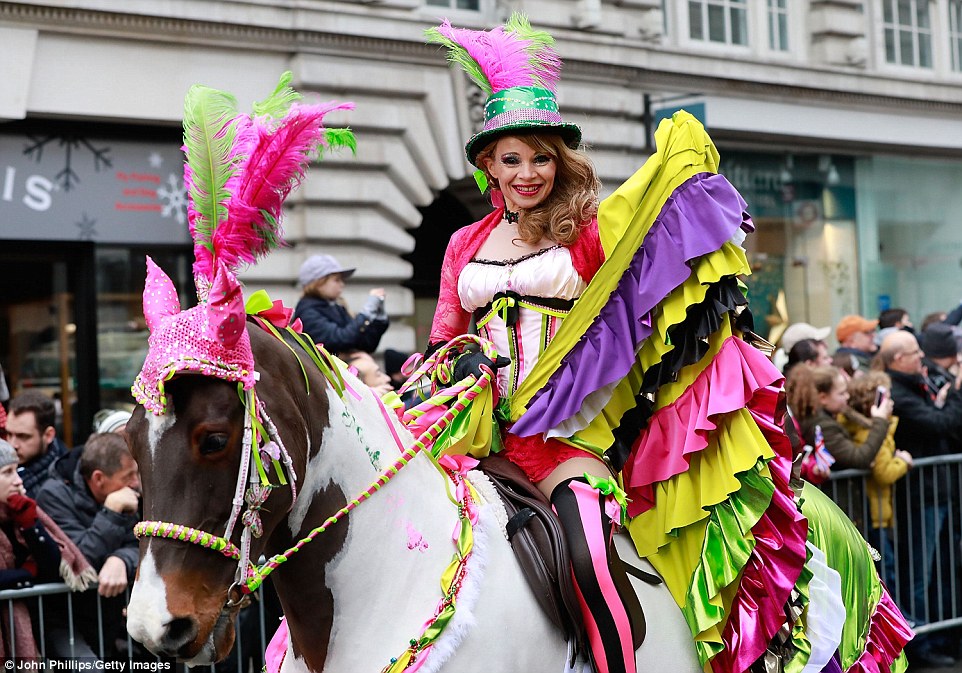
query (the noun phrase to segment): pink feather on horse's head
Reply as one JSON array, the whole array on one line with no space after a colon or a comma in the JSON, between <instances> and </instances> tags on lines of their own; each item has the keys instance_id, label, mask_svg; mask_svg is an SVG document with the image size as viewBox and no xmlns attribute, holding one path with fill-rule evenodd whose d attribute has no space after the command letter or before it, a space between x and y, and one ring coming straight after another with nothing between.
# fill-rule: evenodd
<instances>
[{"instance_id":1,"label":"pink feather on horse's head","mask_svg":"<svg viewBox=\"0 0 962 673\"><path fill-rule=\"evenodd\" d=\"M147 273L143 298L143 310L148 329L152 332L159 326L161 318L177 314L181 311L179 299L176 289L170 279L148 255L146 259Z\"/></svg>"}]
</instances>

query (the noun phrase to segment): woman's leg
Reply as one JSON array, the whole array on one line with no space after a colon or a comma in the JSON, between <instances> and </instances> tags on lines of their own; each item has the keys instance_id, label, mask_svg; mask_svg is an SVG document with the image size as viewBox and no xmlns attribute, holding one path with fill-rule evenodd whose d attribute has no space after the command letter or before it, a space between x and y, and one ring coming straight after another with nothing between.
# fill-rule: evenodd
<instances>
[{"instance_id":1,"label":"woman's leg","mask_svg":"<svg viewBox=\"0 0 962 673\"><path fill-rule=\"evenodd\" d=\"M621 593L632 590L620 564L612 564L612 523L606 512L607 496L590 486L584 476L586 472L593 476L610 477L609 472L603 462L590 458L578 458L564 462L537 486L548 495L562 525L570 550L574 583L579 596L589 642L598 673L635 673L635 650L632 640L632 627L624 600L638 600Z\"/></svg>"}]
</instances>

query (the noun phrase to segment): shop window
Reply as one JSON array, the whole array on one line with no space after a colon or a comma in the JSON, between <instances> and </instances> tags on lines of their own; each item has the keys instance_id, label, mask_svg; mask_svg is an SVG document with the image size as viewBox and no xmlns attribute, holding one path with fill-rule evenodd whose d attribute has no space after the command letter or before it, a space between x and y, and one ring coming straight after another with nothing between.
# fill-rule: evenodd
<instances>
[{"instance_id":1,"label":"shop window","mask_svg":"<svg viewBox=\"0 0 962 673\"><path fill-rule=\"evenodd\" d=\"M962 72L962 0L949 0L949 35L952 63L952 67L955 72Z\"/></svg>"},{"instance_id":2,"label":"shop window","mask_svg":"<svg viewBox=\"0 0 962 673\"><path fill-rule=\"evenodd\" d=\"M437 6L455 9L478 11L480 8L480 0L426 0L426 4L430 6Z\"/></svg>"},{"instance_id":3,"label":"shop window","mask_svg":"<svg viewBox=\"0 0 962 673\"><path fill-rule=\"evenodd\" d=\"M757 331L765 337L777 327L801 321L817 325L835 324L842 315L855 312L859 302L853 160L849 157L825 154L786 154L754 153L720 148L722 159L720 170L745 198L757 231L745 241L752 274L748 280L750 301Z\"/></svg>"},{"instance_id":4,"label":"shop window","mask_svg":"<svg viewBox=\"0 0 962 673\"><path fill-rule=\"evenodd\" d=\"M768 20L769 46L772 51L789 51L788 23L789 19L788 12L788 0L768 0Z\"/></svg>"},{"instance_id":5,"label":"shop window","mask_svg":"<svg viewBox=\"0 0 962 673\"><path fill-rule=\"evenodd\" d=\"M737 45L748 45L748 33L747 0L689 0L689 32L691 39L695 40Z\"/></svg>"},{"instance_id":6,"label":"shop window","mask_svg":"<svg viewBox=\"0 0 962 673\"><path fill-rule=\"evenodd\" d=\"M929 0L883 0L883 24L886 61L893 64L923 68L932 68L932 29L930 15Z\"/></svg>"}]
</instances>

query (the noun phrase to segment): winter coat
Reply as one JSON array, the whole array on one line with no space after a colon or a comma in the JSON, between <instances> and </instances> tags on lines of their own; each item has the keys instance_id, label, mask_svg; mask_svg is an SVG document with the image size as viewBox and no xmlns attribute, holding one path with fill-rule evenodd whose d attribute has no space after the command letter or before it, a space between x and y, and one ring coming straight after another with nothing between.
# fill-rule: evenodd
<instances>
[{"instance_id":1,"label":"winter coat","mask_svg":"<svg viewBox=\"0 0 962 673\"><path fill-rule=\"evenodd\" d=\"M957 438L962 427L962 393L953 388L949 391L943 408L936 407L934 400L935 391L930 391L921 374L908 374L891 370L886 370L892 381L891 393L894 404L893 414L900 419L895 435L895 443L898 449L908 451L915 458L946 455L958 452ZM950 502L956 491L955 485L946 469L926 470L921 484L922 496L929 504L935 503L937 493L940 504Z\"/></svg>"},{"instance_id":2,"label":"winter coat","mask_svg":"<svg viewBox=\"0 0 962 673\"><path fill-rule=\"evenodd\" d=\"M138 515L115 512L96 502L80 472L80 450L75 449L51 466L51 477L42 487L37 499L38 503L73 541L93 567L99 571L108 557L115 556L123 560L127 568L128 581L133 582L139 555L138 542L133 532L134 525L141 519Z\"/></svg>"},{"instance_id":3,"label":"winter coat","mask_svg":"<svg viewBox=\"0 0 962 673\"><path fill-rule=\"evenodd\" d=\"M884 419L867 419L851 409L845 409L844 415L859 419L870 424L870 431L863 441L855 441L836 418L821 410L811 417L801 421L802 435L808 444L815 446L815 427L820 425L826 450L836 459L832 470L853 469L868 469L874 460L887 434L888 422Z\"/></svg>"},{"instance_id":4,"label":"winter coat","mask_svg":"<svg viewBox=\"0 0 962 673\"><path fill-rule=\"evenodd\" d=\"M873 528L890 528L894 526L893 490L892 485L906 474L909 469L908 463L894 455L896 449L895 434L899 420L894 416L890 419L886 435L871 467L871 475L867 482L867 496L869 503ZM864 442L873 429L854 418L847 418L841 421L843 426L851 435L856 442Z\"/></svg>"},{"instance_id":5,"label":"winter coat","mask_svg":"<svg viewBox=\"0 0 962 673\"><path fill-rule=\"evenodd\" d=\"M382 336L389 326L389 318L375 318L361 312L352 317L346 309L338 303L305 294L298 302L293 315L294 319L300 318L303 326L303 332L309 335L316 343L320 343L330 352L335 354L356 349L371 352L376 350Z\"/></svg>"}]
</instances>

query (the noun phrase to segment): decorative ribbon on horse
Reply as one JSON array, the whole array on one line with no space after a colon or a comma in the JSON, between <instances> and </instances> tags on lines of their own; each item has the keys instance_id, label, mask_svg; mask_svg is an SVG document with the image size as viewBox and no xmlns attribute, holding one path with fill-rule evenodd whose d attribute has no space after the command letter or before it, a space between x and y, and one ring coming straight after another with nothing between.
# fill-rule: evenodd
<instances>
[{"instance_id":1,"label":"decorative ribbon on horse","mask_svg":"<svg viewBox=\"0 0 962 673\"><path fill-rule=\"evenodd\" d=\"M266 290L258 290L250 295L245 305L245 311L248 315L260 317L279 329L290 327L300 334L304 331L299 317L292 322L293 309L285 306L281 300L271 300Z\"/></svg>"}]
</instances>

